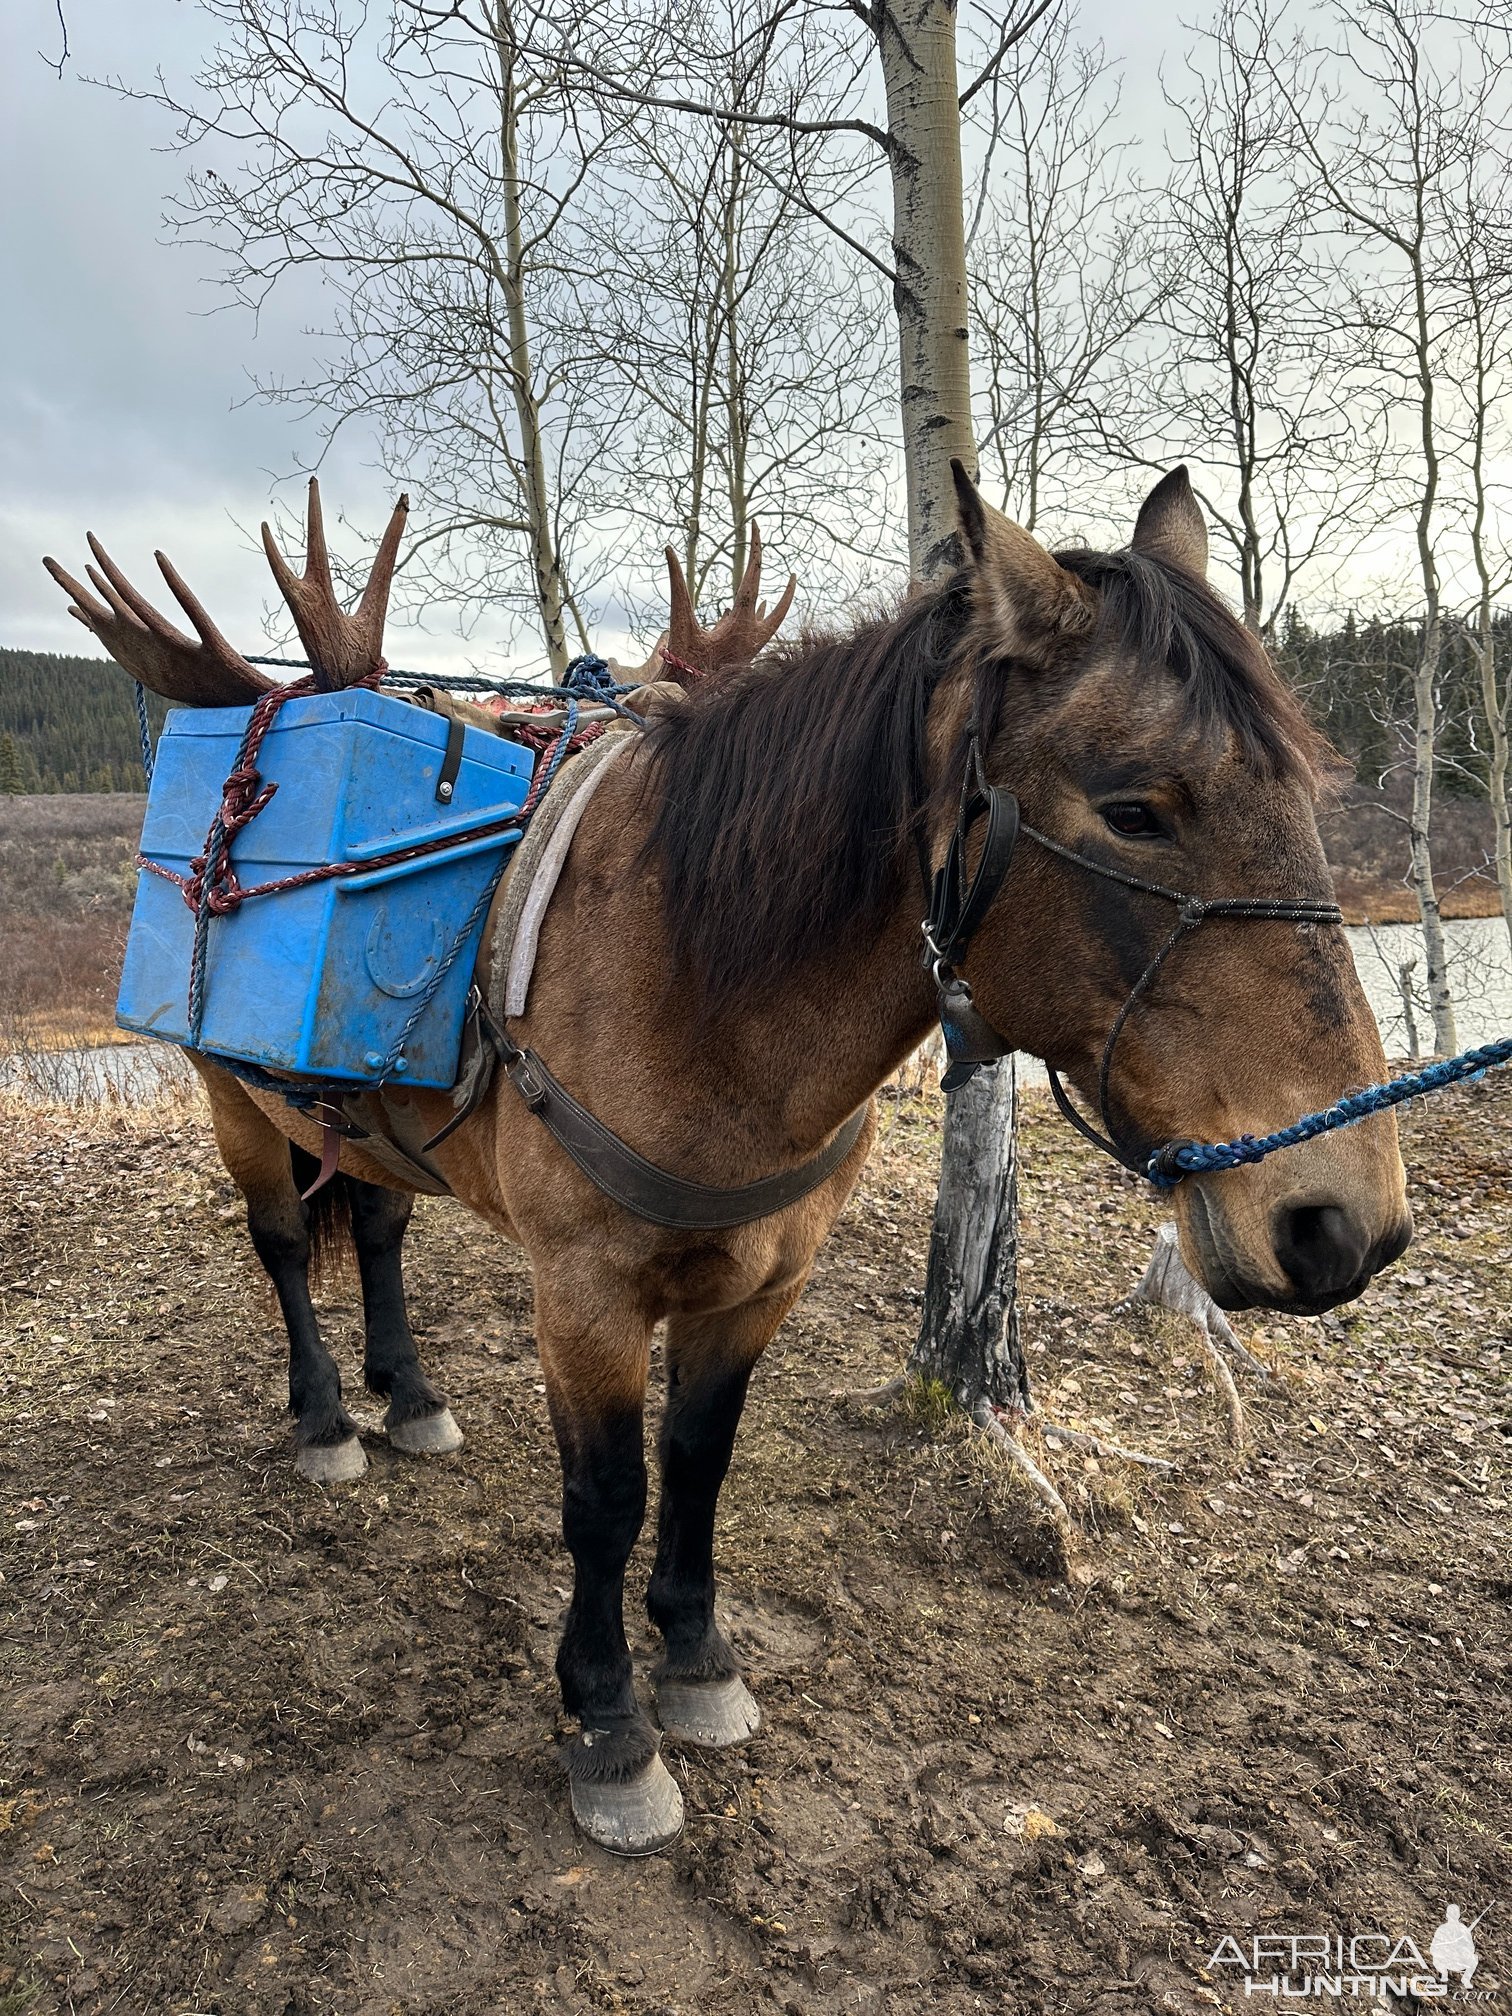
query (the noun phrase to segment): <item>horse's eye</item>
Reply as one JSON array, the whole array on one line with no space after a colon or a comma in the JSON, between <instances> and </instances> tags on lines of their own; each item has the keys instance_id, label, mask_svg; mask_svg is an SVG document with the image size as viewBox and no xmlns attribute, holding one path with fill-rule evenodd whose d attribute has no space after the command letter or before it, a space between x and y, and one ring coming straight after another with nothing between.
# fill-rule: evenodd
<instances>
[{"instance_id":1,"label":"horse's eye","mask_svg":"<svg viewBox=\"0 0 1512 2016\"><path fill-rule=\"evenodd\" d=\"M1123 837L1159 837L1164 830L1151 808L1141 802L1130 801L1111 804L1101 808L1101 816L1112 831Z\"/></svg>"}]
</instances>

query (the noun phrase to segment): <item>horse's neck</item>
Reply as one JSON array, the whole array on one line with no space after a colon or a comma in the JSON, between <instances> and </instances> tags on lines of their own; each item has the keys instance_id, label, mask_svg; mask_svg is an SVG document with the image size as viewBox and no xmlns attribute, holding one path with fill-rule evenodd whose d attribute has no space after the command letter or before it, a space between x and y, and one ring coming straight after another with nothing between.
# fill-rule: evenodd
<instances>
[{"instance_id":1,"label":"horse's neck","mask_svg":"<svg viewBox=\"0 0 1512 2016\"><path fill-rule=\"evenodd\" d=\"M670 1127L678 1127L672 1108L733 1120L769 1153L824 1137L885 1081L926 1036L933 1020L934 989L919 959L923 896L913 873L902 878L898 900L878 928L841 934L833 949L769 983L759 998L708 1018L693 986L677 985L657 879L635 871L653 810L632 765L620 764L607 778L583 817L543 938L523 1033L569 1087L592 1084L610 1054L638 1055ZM800 889L813 864L795 859L790 865L792 887Z\"/></svg>"},{"instance_id":2,"label":"horse's neck","mask_svg":"<svg viewBox=\"0 0 1512 2016\"><path fill-rule=\"evenodd\" d=\"M787 1132L827 1131L837 1125L894 1073L927 1035L935 1018L934 989L920 961L920 896L911 886L881 929L867 934L849 934L833 951L776 985L765 1001L732 1017L732 1049L768 1081L769 1094L779 1097Z\"/></svg>"}]
</instances>

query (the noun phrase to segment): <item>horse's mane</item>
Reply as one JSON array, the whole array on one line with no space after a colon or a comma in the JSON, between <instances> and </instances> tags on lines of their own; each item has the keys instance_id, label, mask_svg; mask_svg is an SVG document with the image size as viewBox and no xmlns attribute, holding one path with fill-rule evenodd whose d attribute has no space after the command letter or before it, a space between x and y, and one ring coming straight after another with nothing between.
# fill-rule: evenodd
<instances>
[{"instance_id":1,"label":"horse's mane","mask_svg":"<svg viewBox=\"0 0 1512 2016\"><path fill-rule=\"evenodd\" d=\"M938 590L840 636L807 636L749 666L712 677L648 730L659 804L646 852L659 868L674 953L712 1009L755 992L828 945L875 925L894 901L930 790L924 762L924 722L940 681L962 660L971 619L970 580L961 572ZM1190 719L1206 734L1233 732L1250 760L1269 773L1317 775L1325 745L1255 639L1201 580L1140 554L1072 551L1055 556L1102 598L1098 637L1177 675ZM978 719L996 722L1012 660L978 666Z\"/></svg>"}]
</instances>

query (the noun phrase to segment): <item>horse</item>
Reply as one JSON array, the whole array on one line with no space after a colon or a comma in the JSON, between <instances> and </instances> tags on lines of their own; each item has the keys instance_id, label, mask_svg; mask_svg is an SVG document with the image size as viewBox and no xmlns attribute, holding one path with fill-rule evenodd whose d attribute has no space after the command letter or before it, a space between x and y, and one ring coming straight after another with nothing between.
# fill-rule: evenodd
<instances>
[{"instance_id":1,"label":"horse","mask_svg":"<svg viewBox=\"0 0 1512 2016\"><path fill-rule=\"evenodd\" d=\"M751 1222L669 1225L616 1199L569 1151L514 1065L433 1155L455 1195L532 1258L535 1336L562 1470L562 1529L574 1576L556 1663L563 1704L578 1726L567 1752L571 1812L587 1838L620 1854L654 1854L680 1833L683 1803L636 1688L623 1622L625 1568L648 1505L643 1429L653 1330L664 1324L666 1379L656 1551L646 1602L664 1649L653 1676L661 1734L718 1747L749 1738L760 1715L715 1612L715 1515L753 1367L802 1292L818 1249L856 1184L874 1132L873 1095L936 1022L941 994L919 921L952 847L969 882L995 841L963 808L982 789L1017 799L1023 831L953 963L979 1030L1042 1059L1098 1105L1120 1153L1137 1163L1177 1132L1213 1139L1277 1125L1383 1073L1382 1047L1337 916L1314 810L1335 759L1255 640L1206 582L1207 529L1183 468L1154 485L1122 550L1052 552L991 507L958 465L959 563L947 580L838 635L809 635L674 695L606 772L583 816L543 927L527 1009L507 1038L646 1163L709 1194L798 1171L790 1197ZM1220 1305L1318 1313L1359 1294L1412 1236L1394 1118L1383 1115L1260 1165L1180 1182L1173 1201L1184 1262ZM289 1326L292 1406L300 1445L340 1452L356 1435L308 1293L313 1214L299 1187L321 1138L308 1117L201 1057L217 1142ZM367 1314L366 1377L419 1448L447 1408L420 1369L404 1308L401 1244L413 1199L348 1140L339 1161ZM55 568L106 647L140 670L144 605L112 569L106 610ZM1249 914L1189 911L1172 934L1172 885L1236 903ZM447 1095L413 1092L422 1117L443 1124ZM206 655L209 618L186 602Z\"/></svg>"}]
</instances>

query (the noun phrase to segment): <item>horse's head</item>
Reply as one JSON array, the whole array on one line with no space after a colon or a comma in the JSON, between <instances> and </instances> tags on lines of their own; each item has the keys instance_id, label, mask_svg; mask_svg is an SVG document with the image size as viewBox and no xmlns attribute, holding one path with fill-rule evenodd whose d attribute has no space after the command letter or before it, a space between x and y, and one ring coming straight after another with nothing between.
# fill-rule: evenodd
<instances>
[{"instance_id":1,"label":"horse's head","mask_svg":"<svg viewBox=\"0 0 1512 2016\"><path fill-rule=\"evenodd\" d=\"M978 731L988 781L1017 795L1025 829L1005 885L962 962L977 1007L1000 1035L1066 1074L1103 1118L1122 1151L1140 1158L1174 1137L1219 1140L1271 1131L1385 1074L1380 1039L1339 924L1217 914L1186 924L1164 960L1154 964L1185 913L1137 881L1204 898L1277 898L1292 906L1332 902L1331 882L1314 815L1328 753L1262 650L1206 585L1207 530L1182 469L1151 491L1124 553L1050 552L988 507L958 471L971 617L970 684L935 721L953 741L958 782L970 724ZM1394 1119L1387 1114L1239 1170L1183 1180L1174 1196L1184 1260L1220 1304L1317 1312L1355 1296L1412 1236Z\"/></svg>"}]
</instances>

